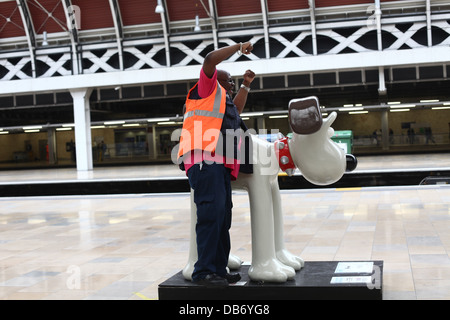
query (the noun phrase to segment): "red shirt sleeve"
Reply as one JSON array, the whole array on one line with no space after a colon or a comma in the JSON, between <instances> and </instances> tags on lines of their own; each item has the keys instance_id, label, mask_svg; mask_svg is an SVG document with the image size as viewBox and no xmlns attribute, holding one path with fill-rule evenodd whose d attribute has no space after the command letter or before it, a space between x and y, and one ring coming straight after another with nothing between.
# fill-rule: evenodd
<instances>
[{"instance_id":1,"label":"red shirt sleeve","mask_svg":"<svg viewBox=\"0 0 450 320\"><path fill-rule=\"evenodd\" d=\"M198 93L201 98L205 98L211 95L215 89L217 84L217 70L215 71L213 76L210 78L204 73L203 68L202 68L200 72L200 76L198 84Z\"/></svg>"}]
</instances>

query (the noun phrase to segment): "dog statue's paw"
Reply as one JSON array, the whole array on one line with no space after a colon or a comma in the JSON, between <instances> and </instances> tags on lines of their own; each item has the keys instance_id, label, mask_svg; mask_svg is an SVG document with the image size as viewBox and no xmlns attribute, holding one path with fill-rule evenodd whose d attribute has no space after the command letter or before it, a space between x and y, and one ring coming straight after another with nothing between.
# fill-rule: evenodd
<instances>
[{"instance_id":1,"label":"dog statue's paw","mask_svg":"<svg viewBox=\"0 0 450 320\"><path fill-rule=\"evenodd\" d=\"M293 268L282 263L276 259L271 259L271 260L254 264L253 263L249 269L248 273L251 280L254 281L273 282L282 283L294 278L295 274L295 270Z\"/></svg>"},{"instance_id":2,"label":"dog statue's paw","mask_svg":"<svg viewBox=\"0 0 450 320\"><path fill-rule=\"evenodd\" d=\"M286 265L291 267L295 270L297 271L304 267L304 261L303 259L299 257L294 255L285 249L284 249L277 252L276 255L278 259L281 262Z\"/></svg>"},{"instance_id":3,"label":"dog statue's paw","mask_svg":"<svg viewBox=\"0 0 450 320\"><path fill-rule=\"evenodd\" d=\"M232 270L236 270L240 268L243 262L242 261L238 256L231 254L229 256L228 264L228 268Z\"/></svg>"},{"instance_id":4,"label":"dog statue's paw","mask_svg":"<svg viewBox=\"0 0 450 320\"><path fill-rule=\"evenodd\" d=\"M185 279L190 281L192 280L192 276L194 269L194 265L196 261L188 261L188 262L182 271L182 274Z\"/></svg>"}]
</instances>

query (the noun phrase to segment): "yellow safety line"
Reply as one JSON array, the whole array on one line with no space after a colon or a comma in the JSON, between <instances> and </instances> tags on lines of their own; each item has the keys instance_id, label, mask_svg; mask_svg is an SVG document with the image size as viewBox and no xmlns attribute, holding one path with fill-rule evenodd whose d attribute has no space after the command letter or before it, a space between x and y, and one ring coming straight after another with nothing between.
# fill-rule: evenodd
<instances>
[{"instance_id":1,"label":"yellow safety line","mask_svg":"<svg viewBox=\"0 0 450 320\"><path fill-rule=\"evenodd\" d=\"M138 292L134 292L134 294L144 300L153 300L149 298L142 294Z\"/></svg>"},{"instance_id":2,"label":"yellow safety line","mask_svg":"<svg viewBox=\"0 0 450 320\"><path fill-rule=\"evenodd\" d=\"M337 188L334 190L339 191L358 191L362 190L362 187L350 187L348 188Z\"/></svg>"}]
</instances>

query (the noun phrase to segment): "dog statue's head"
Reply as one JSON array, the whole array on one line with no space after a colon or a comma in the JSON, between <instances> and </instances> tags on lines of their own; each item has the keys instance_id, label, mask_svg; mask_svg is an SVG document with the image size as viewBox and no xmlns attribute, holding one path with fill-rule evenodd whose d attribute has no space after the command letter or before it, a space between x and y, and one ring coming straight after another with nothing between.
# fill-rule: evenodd
<instances>
[{"instance_id":1,"label":"dog statue's head","mask_svg":"<svg viewBox=\"0 0 450 320\"><path fill-rule=\"evenodd\" d=\"M347 165L347 157L345 153L331 138L334 134L334 130L331 127L337 116L336 112L331 113L327 118L323 119L320 109L319 102L317 97L310 97L302 99L296 99L289 102L289 120L293 135L289 142L289 147L292 158L297 167L308 181L316 185L329 185L338 181L346 171Z\"/></svg>"}]
</instances>

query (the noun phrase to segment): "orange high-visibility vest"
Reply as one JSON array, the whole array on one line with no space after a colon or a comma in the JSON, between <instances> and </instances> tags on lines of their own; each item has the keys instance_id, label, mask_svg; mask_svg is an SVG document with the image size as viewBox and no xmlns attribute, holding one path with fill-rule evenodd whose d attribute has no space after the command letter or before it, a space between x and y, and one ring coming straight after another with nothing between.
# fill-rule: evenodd
<instances>
[{"instance_id":1,"label":"orange high-visibility vest","mask_svg":"<svg viewBox=\"0 0 450 320\"><path fill-rule=\"evenodd\" d=\"M213 93L206 98L195 100L190 98L191 93L198 84L198 82L189 92L186 101L186 108L179 146L178 158L193 150L203 150L211 153L215 151L219 137L226 107L226 91L218 82Z\"/></svg>"}]
</instances>

